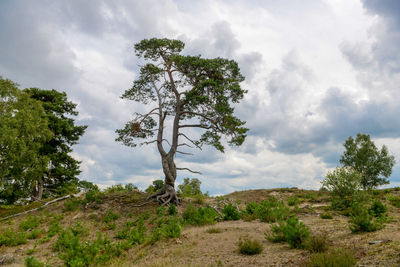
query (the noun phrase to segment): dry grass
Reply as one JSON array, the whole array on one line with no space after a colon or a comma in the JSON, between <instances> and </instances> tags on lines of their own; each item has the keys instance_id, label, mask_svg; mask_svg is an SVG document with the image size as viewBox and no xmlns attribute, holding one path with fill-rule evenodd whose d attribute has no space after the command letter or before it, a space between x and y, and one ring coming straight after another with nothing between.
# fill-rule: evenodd
<instances>
[{"instance_id":1,"label":"dry grass","mask_svg":"<svg viewBox=\"0 0 400 267\"><path fill-rule=\"evenodd\" d=\"M310 258L310 252L298 249L290 249L286 243L273 243L264 239L264 232L269 230L270 224L257 221L247 222L240 220L220 222L213 226L195 227L186 226L183 230L180 238L159 241L155 245L145 244L131 248L126 252L125 256L113 259L108 265L112 266L299 266ZM352 234L348 226L348 217L335 213L333 219L325 220L320 218L319 214L326 212L327 202L327 195L314 191L291 189L270 190L252 190L234 193L224 196L224 200L239 201L241 209L248 203L252 201L260 202L273 195L279 199L286 201L289 196L296 196L302 199L297 215L301 221L311 228L311 233L326 233L332 247L341 247L348 248L355 252L356 258L360 266L400 266L400 209L393 206L386 202L390 219L385 228L376 232L360 234ZM146 195L139 193L117 193L106 196L103 203L87 209L80 208L75 211L62 213L63 203L61 202L48 207L44 210L34 212L30 215L49 218L59 214L63 214L60 224L63 229L80 221L83 226L88 229L88 239L94 239L97 233L101 232L113 241L116 233L127 221L131 221L145 213L149 213L150 218L156 213L157 205L153 204L139 208L132 206L145 200ZM62 266L63 262L52 248L57 238L55 235L47 243L39 243L40 239L30 240L25 244L14 247L0 247L0 257L12 258L13 262L2 266L24 266L26 257L33 256L37 259L52 266ZM241 236L246 236L261 243L264 249L260 254L249 256L241 255L238 251L237 242ZM115 221L117 229L111 230L104 229L104 224L101 220L104 214L111 209L121 216ZM0 232L4 229L9 228L17 231L19 223L27 218L22 216L0 223ZM178 214L182 214L189 203L186 199L178 209ZM206 204L215 205L220 201L214 198L207 198ZM48 220L38 227L47 231L51 220ZM373 245L367 243L375 240L391 240ZM211 234L206 230L215 228L222 231L218 233Z\"/></svg>"}]
</instances>

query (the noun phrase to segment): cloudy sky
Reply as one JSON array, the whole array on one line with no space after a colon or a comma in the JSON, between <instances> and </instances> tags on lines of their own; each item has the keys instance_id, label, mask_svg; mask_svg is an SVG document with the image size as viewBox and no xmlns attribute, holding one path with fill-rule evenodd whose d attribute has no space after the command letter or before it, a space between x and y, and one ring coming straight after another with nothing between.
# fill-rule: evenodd
<instances>
[{"instance_id":1,"label":"cloudy sky","mask_svg":"<svg viewBox=\"0 0 400 267\"><path fill-rule=\"evenodd\" d=\"M19 83L21 88L35 87L65 91L70 99L78 105L79 115L75 122L89 126L79 145L74 146L73 156L82 161L80 178L97 183L103 187L118 183L133 183L144 189L155 179L162 178L160 158L153 146L129 148L115 142L115 129L122 128L125 122L132 118L133 112L140 111L143 107L119 98L138 75L138 59L134 56L133 45L143 39L155 37L180 39L186 43L184 54L231 58L237 61L246 78L241 87L249 91L245 98L236 108L236 115L246 121L250 130L246 142L240 147L228 148L223 155L210 147L193 156L177 157L178 165L202 171L202 176L183 172L178 174L178 184L185 177L198 177L202 182L202 190L217 194L253 188L294 187L318 189L326 171L338 165L345 139L358 133L368 133L379 146L385 144L400 163L400 0L245 0L241 1L189 0L59 0L1 0L0 5L0 75ZM400 169L397 163L390 179L392 186L400 186Z\"/></svg>"}]
</instances>

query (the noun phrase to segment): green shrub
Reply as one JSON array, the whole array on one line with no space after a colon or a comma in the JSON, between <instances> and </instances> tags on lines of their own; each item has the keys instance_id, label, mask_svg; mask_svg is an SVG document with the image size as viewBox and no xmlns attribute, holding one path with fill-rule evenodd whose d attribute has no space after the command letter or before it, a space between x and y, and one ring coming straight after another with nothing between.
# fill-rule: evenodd
<instances>
[{"instance_id":1,"label":"green shrub","mask_svg":"<svg viewBox=\"0 0 400 267\"><path fill-rule=\"evenodd\" d=\"M256 240L252 240L248 238L240 238L238 244L240 253L246 255L252 255L259 254L262 252L263 248L262 244L258 241Z\"/></svg>"},{"instance_id":2,"label":"green shrub","mask_svg":"<svg viewBox=\"0 0 400 267\"><path fill-rule=\"evenodd\" d=\"M101 265L103 266L114 257L120 256L123 252L123 250L128 248L127 243L113 243L106 237L98 235L97 239L93 241L81 240L81 233L70 227L60 233L54 247L56 251L60 251L59 256L67 266L78 266Z\"/></svg>"},{"instance_id":3,"label":"green shrub","mask_svg":"<svg viewBox=\"0 0 400 267\"><path fill-rule=\"evenodd\" d=\"M320 217L322 219L333 219L333 218L332 214L328 212L325 212L321 214Z\"/></svg>"},{"instance_id":4,"label":"green shrub","mask_svg":"<svg viewBox=\"0 0 400 267\"><path fill-rule=\"evenodd\" d=\"M64 202L64 206L62 210L62 212L74 211L77 210L80 205L81 205L82 201L78 199L71 199Z\"/></svg>"},{"instance_id":5,"label":"green shrub","mask_svg":"<svg viewBox=\"0 0 400 267\"><path fill-rule=\"evenodd\" d=\"M350 215L349 227L352 232L371 232L376 231L383 228L384 227L384 223L386 219L385 217L374 218L369 212L369 210L362 204L358 202L353 203L353 204L351 208Z\"/></svg>"},{"instance_id":6,"label":"green shrub","mask_svg":"<svg viewBox=\"0 0 400 267\"><path fill-rule=\"evenodd\" d=\"M350 251L343 249L337 249L333 250L330 250L326 252L322 253L317 253L311 254L309 262L305 265L308 267L334 267L338 266L343 267L351 267L356 265L356 260L352 253Z\"/></svg>"},{"instance_id":7,"label":"green shrub","mask_svg":"<svg viewBox=\"0 0 400 267\"><path fill-rule=\"evenodd\" d=\"M26 267L44 267L45 265L45 264L41 262L32 256L33 257L28 257L25 259L25 263Z\"/></svg>"},{"instance_id":8,"label":"green shrub","mask_svg":"<svg viewBox=\"0 0 400 267\"><path fill-rule=\"evenodd\" d=\"M197 208L190 204L189 204L187 208L183 214L182 215L185 224L194 225L202 225L215 224L217 221L218 217L218 213L212 208L208 206L206 207L199 207Z\"/></svg>"},{"instance_id":9,"label":"green shrub","mask_svg":"<svg viewBox=\"0 0 400 267\"><path fill-rule=\"evenodd\" d=\"M239 220L240 218L240 214L238 210L231 204L233 203L228 203L230 204L226 205L222 211L223 215L223 220L227 221L228 220Z\"/></svg>"},{"instance_id":10,"label":"green shrub","mask_svg":"<svg viewBox=\"0 0 400 267\"><path fill-rule=\"evenodd\" d=\"M25 233L17 232L10 229L8 229L1 233L0 234L0 247L4 245L7 246L16 246L18 245L27 243L27 234Z\"/></svg>"},{"instance_id":11,"label":"green shrub","mask_svg":"<svg viewBox=\"0 0 400 267\"><path fill-rule=\"evenodd\" d=\"M40 218L36 216L28 216L25 221L23 221L19 224L19 228L22 230L27 231L25 230L32 229L30 230L37 228L40 224Z\"/></svg>"},{"instance_id":12,"label":"green shrub","mask_svg":"<svg viewBox=\"0 0 400 267\"><path fill-rule=\"evenodd\" d=\"M129 243L130 245L141 244L145 241L146 237L146 228L144 224L144 220L143 219L139 219L136 223L136 227L132 229L131 230L132 225L130 224L125 224L125 226L117 233L116 238L121 239L126 239Z\"/></svg>"},{"instance_id":13,"label":"green shrub","mask_svg":"<svg viewBox=\"0 0 400 267\"><path fill-rule=\"evenodd\" d=\"M27 236L28 239L35 239L39 237L40 234L41 236L41 230L37 229L34 229L28 233Z\"/></svg>"},{"instance_id":14,"label":"green shrub","mask_svg":"<svg viewBox=\"0 0 400 267\"><path fill-rule=\"evenodd\" d=\"M177 214L177 210L176 206L172 204L172 206L171 204L168 208L168 214L171 215L175 215Z\"/></svg>"},{"instance_id":15,"label":"green shrub","mask_svg":"<svg viewBox=\"0 0 400 267\"><path fill-rule=\"evenodd\" d=\"M285 205L283 201L279 201L275 198L273 197L268 200L262 202L258 207L256 211L257 217L260 221L265 222L274 222L287 219L289 216L289 212L290 212L289 208Z\"/></svg>"},{"instance_id":16,"label":"green shrub","mask_svg":"<svg viewBox=\"0 0 400 267\"><path fill-rule=\"evenodd\" d=\"M251 202L247 204L246 207L245 212L249 214L256 214L257 210L259 206L259 204L255 202Z\"/></svg>"},{"instance_id":17,"label":"green shrub","mask_svg":"<svg viewBox=\"0 0 400 267\"><path fill-rule=\"evenodd\" d=\"M374 200L374 201L370 208L369 207L369 212L372 216L376 217L380 217L385 216L385 215L387 211L387 207L379 200Z\"/></svg>"},{"instance_id":18,"label":"green shrub","mask_svg":"<svg viewBox=\"0 0 400 267\"><path fill-rule=\"evenodd\" d=\"M329 242L325 235L319 234L313 234L308 238L306 239L304 243L304 247L311 252L318 253L324 252L328 250L329 248Z\"/></svg>"},{"instance_id":19,"label":"green shrub","mask_svg":"<svg viewBox=\"0 0 400 267\"><path fill-rule=\"evenodd\" d=\"M361 174L353 169L348 167L344 167L340 168L338 167L332 171L327 173L326 178L322 182L323 188L331 192L332 207L337 210L343 210L351 206L352 201L353 202L354 198L361 188Z\"/></svg>"},{"instance_id":20,"label":"green shrub","mask_svg":"<svg viewBox=\"0 0 400 267\"><path fill-rule=\"evenodd\" d=\"M54 236L61 230L61 225L60 227L59 221L55 220L54 220L52 221L51 222L49 228L47 232L47 234L49 237L53 237Z\"/></svg>"},{"instance_id":21,"label":"green shrub","mask_svg":"<svg viewBox=\"0 0 400 267\"><path fill-rule=\"evenodd\" d=\"M287 200L287 204L290 206L294 206L299 204L299 202L300 202L298 197L296 196L290 196Z\"/></svg>"},{"instance_id":22,"label":"green shrub","mask_svg":"<svg viewBox=\"0 0 400 267\"><path fill-rule=\"evenodd\" d=\"M90 190L86 193L84 202L85 204L90 203L94 203L101 204L103 199L104 193L102 192L97 188Z\"/></svg>"},{"instance_id":23,"label":"green shrub","mask_svg":"<svg viewBox=\"0 0 400 267\"><path fill-rule=\"evenodd\" d=\"M271 229L272 235L265 234L267 239L273 242L278 242L285 241L289 244L291 248L303 248L307 239L310 234L310 229L304 223L299 221L296 217L292 216L285 221L281 221L277 224L271 225Z\"/></svg>"},{"instance_id":24,"label":"green shrub","mask_svg":"<svg viewBox=\"0 0 400 267\"><path fill-rule=\"evenodd\" d=\"M400 208L400 196L398 195L388 194L386 197L386 198L390 203L392 205L398 208Z\"/></svg>"},{"instance_id":25,"label":"green shrub","mask_svg":"<svg viewBox=\"0 0 400 267\"><path fill-rule=\"evenodd\" d=\"M116 213L115 214L112 210L108 210L103 216L103 217L102 221L105 223L111 223L118 219L119 217L120 219L120 215Z\"/></svg>"}]
</instances>

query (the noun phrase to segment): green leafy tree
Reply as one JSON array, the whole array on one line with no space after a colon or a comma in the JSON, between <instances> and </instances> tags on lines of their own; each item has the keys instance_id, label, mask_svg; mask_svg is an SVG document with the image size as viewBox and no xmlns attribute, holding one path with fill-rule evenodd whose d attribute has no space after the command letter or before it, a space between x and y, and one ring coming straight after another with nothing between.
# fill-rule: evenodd
<instances>
[{"instance_id":1,"label":"green leafy tree","mask_svg":"<svg viewBox=\"0 0 400 267\"><path fill-rule=\"evenodd\" d=\"M68 100L65 92L59 92L55 90L44 90L37 88L24 89L32 98L40 101L45 111L48 122L48 129L53 133L53 137L44 144L40 149L40 154L49 158L50 162L48 168L42 175L34 189L33 194L36 199L42 199L43 191L45 189L61 192L63 187L73 187L69 184L78 184L78 179L77 177L80 173L79 166L80 162L71 157L69 154L72 150L72 145L77 144L79 139L84 133L87 126L76 126L72 116L77 116L76 104Z\"/></svg>"},{"instance_id":2,"label":"green leafy tree","mask_svg":"<svg viewBox=\"0 0 400 267\"><path fill-rule=\"evenodd\" d=\"M134 147L138 144L156 144L161 157L162 168L165 176L165 183L162 189L151 197L164 204L171 202L175 204L179 202L174 187L178 170L190 170L186 168L176 166L174 160L176 153L188 153L177 149L185 147L195 147L199 148L203 145L213 145L218 151L224 152L224 146L221 141L221 136L228 136L230 145L240 145L244 142L248 129L242 126L246 123L235 117L233 104L238 103L243 97L246 92L239 85L244 79L240 72L238 65L235 61L222 58L206 59L199 56L188 56L180 54L184 47L184 43L178 40L152 38L143 40L135 45L136 55L144 60L145 64L141 66L139 75L130 89L126 90L122 97L145 105L149 108L145 114L136 113L136 118L128 122L124 128L116 131L119 136L116 140L121 142L125 145ZM188 129L198 128L203 130L201 137L195 138L189 134ZM169 123L171 138L167 140L165 130ZM147 139L142 141L137 139Z\"/></svg>"},{"instance_id":3,"label":"green leafy tree","mask_svg":"<svg viewBox=\"0 0 400 267\"><path fill-rule=\"evenodd\" d=\"M361 174L357 171L350 167L344 167L340 168L339 167L327 173L325 178L322 182L322 187L332 193L332 206L336 209L342 210L346 208L350 207L358 193L361 188Z\"/></svg>"},{"instance_id":4,"label":"green leafy tree","mask_svg":"<svg viewBox=\"0 0 400 267\"><path fill-rule=\"evenodd\" d=\"M202 195L201 189L200 188L201 182L199 179L195 178L192 179L188 178L184 178L184 180L182 184L178 185L178 193L182 195L183 196L191 196Z\"/></svg>"},{"instance_id":5,"label":"green leafy tree","mask_svg":"<svg viewBox=\"0 0 400 267\"><path fill-rule=\"evenodd\" d=\"M361 184L364 189L371 189L384 184L389 184L387 178L391 175L393 166L394 166L395 162L394 156L389 155L388 149L385 145L379 150L370 138L370 135L358 133L355 139L353 137L349 137L344 144L345 150L339 162L344 166L348 166L359 172L361 175Z\"/></svg>"},{"instance_id":6,"label":"green leafy tree","mask_svg":"<svg viewBox=\"0 0 400 267\"><path fill-rule=\"evenodd\" d=\"M8 203L12 203L22 197L27 197L40 176L45 170L50 158L39 153L42 146L52 137L52 133L47 126L48 122L43 108L40 102L30 98L28 94L20 90L17 84L0 76L0 180L0 199Z\"/></svg>"}]
</instances>

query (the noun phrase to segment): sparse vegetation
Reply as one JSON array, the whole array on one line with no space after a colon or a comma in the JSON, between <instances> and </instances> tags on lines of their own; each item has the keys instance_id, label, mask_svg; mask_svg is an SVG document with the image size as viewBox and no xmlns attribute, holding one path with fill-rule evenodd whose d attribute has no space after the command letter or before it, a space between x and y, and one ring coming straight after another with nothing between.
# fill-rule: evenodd
<instances>
[{"instance_id":1,"label":"sparse vegetation","mask_svg":"<svg viewBox=\"0 0 400 267\"><path fill-rule=\"evenodd\" d=\"M16 232L10 229L8 229L0 233L0 247L4 245L5 246L16 246L18 245L27 243L27 234L22 232Z\"/></svg>"},{"instance_id":2,"label":"sparse vegetation","mask_svg":"<svg viewBox=\"0 0 400 267\"><path fill-rule=\"evenodd\" d=\"M321 253L317 253L311 254L309 262L305 265L308 267L331 267L335 266L346 267L350 267L355 266L357 262L351 251L344 249L334 249L326 252Z\"/></svg>"},{"instance_id":3,"label":"sparse vegetation","mask_svg":"<svg viewBox=\"0 0 400 267\"><path fill-rule=\"evenodd\" d=\"M45 264L41 262L32 256L31 257L27 257L25 260L25 263L26 267L44 267L45 265Z\"/></svg>"},{"instance_id":4,"label":"sparse vegetation","mask_svg":"<svg viewBox=\"0 0 400 267\"><path fill-rule=\"evenodd\" d=\"M304 247L311 252L317 253L321 253L327 251L329 248L329 242L326 235L320 234L311 234L304 242Z\"/></svg>"},{"instance_id":5,"label":"sparse vegetation","mask_svg":"<svg viewBox=\"0 0 400 267\"><path fill-rule=\"evenodd\" d=\"M246 255L252 255L259 254L262 252L263 248L262 244L257 240L253 240L247 237L243 238L240 238L238 244L240 253Z\"/></svg>"},{"instance_id":6,"label":"sparse vegetation","mask_svg":"<svg viewBox=\"0 0 400 267\"><path fill-rule=\"evenodd\" d=\"M328 212L325 212L321 214L320 217L322 219L333 219L333 218L332 214Z\"/></svg>"},{"instance_id":7,"label":"sparse vegetation","mask_svg":"<svg viewBox=\"0 0 400 267\"><path fill-rule=\"evenodd\" d=\"M212 228L208 228L206 231L206 232L211 234L216 233L221 233L222 231L222 229L221 228L211 227Z\"/></svg>"}]
</instances>

